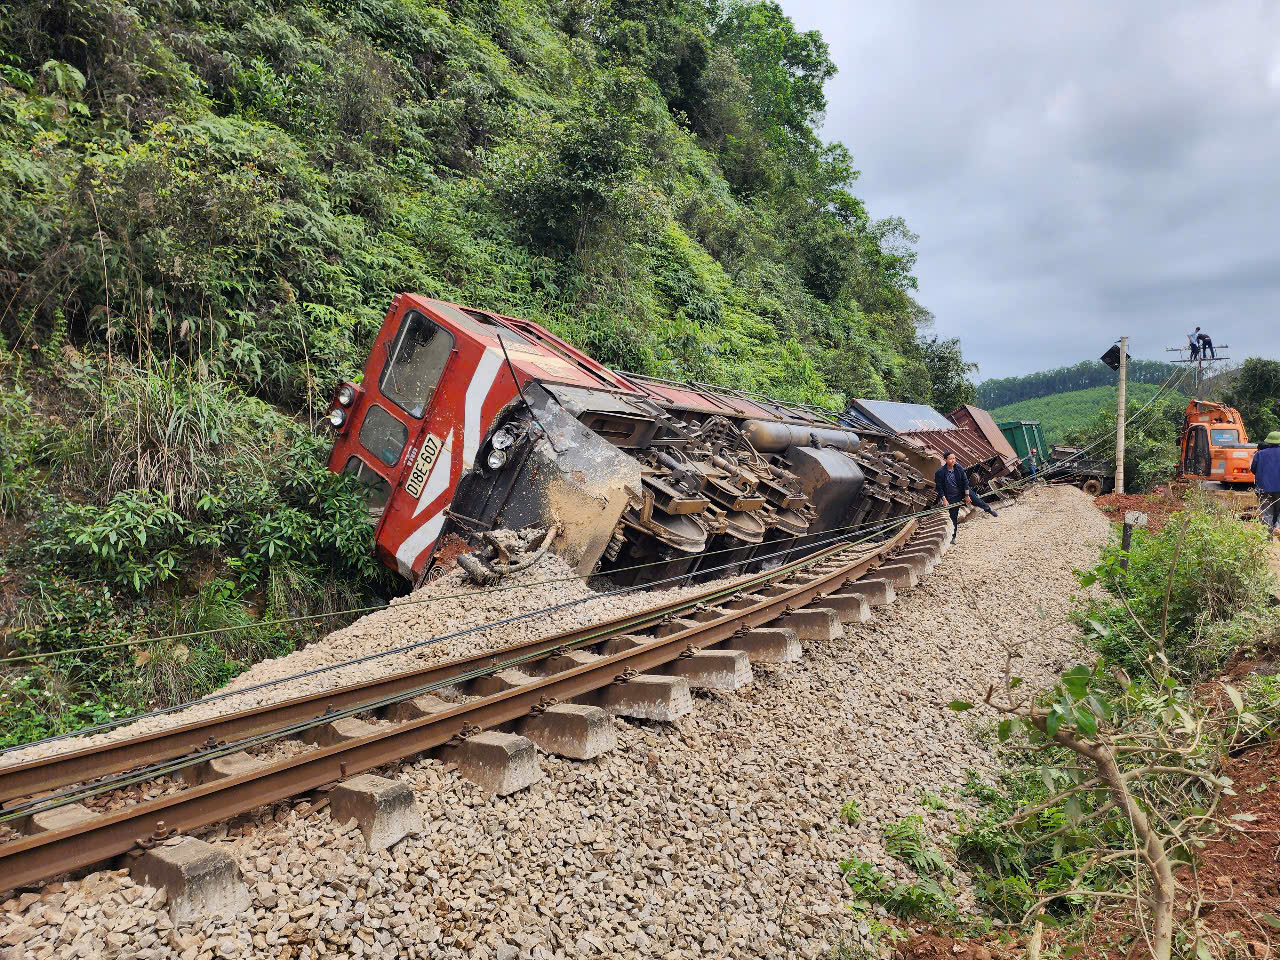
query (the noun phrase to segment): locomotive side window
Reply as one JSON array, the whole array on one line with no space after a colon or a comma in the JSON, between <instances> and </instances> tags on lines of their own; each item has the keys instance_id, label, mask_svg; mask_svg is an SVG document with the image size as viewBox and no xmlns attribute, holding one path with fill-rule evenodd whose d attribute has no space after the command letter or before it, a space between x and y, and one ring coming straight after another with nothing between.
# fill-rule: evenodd
<instances>
[{"instance_id":1,"label":"locomotive side window","mask_svg":"<svg viewBox=\"0 0 1280 960\"><path fill-rule=\"evenodd\" d=\"M408 427L380 406L372 404L366 413L359 432L359 440L361 445L389 466L395 465L403 452L408 438Z\"/></svg>"},{"instance_id":2,"label":"locomotive side window","mask_svg":"<svg viewBox=\"0 0 1280 960\"><path fill-rule=\"evenodd\" d=\"M354 475L364 489L370 510L379 515L389 499L391 490L388 482L365 463L358 456L349 458L343 470L344 474Z\"/></svg>"},{"instance_id":3,"label":"locomotive side window","mask_svg":"<svg viewBox=\"0 0 1280 960\"><path fill-rule=\"evenodd\" d=\"M435 391L454 345L453 336L418 312L410 312L405 318L388 353L387 363L379 381L379 389L386 398L413 417L422 417Z\"/></svg>"}]
</instances>

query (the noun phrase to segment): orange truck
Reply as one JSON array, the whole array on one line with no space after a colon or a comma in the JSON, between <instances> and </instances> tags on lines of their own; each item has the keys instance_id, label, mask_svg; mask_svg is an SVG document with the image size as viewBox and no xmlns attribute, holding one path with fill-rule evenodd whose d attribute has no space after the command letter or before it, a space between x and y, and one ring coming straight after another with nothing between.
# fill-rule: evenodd
<instances>
[{"instance_id":1,"label":"orange truck","mask_svg":"<svg viewBox=\"0 0 1280 960\"><path fill-rule=\"evenodd\" d=\"M1186 406L1178 472L1179 477L1213 480L1228 485L1251 486L1255 480L1250 468L1257 446L1248 442L1247 433L1238 411L1224 404L1193 399Z\"/></svg>"}]
</instances>

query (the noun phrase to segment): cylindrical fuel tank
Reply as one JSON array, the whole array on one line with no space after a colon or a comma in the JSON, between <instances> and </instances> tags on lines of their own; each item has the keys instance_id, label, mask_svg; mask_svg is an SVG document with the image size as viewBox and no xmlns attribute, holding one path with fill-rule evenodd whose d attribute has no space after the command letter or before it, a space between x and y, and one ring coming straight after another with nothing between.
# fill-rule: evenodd
<instances>
[{"instance_id":1,"label":"cylindrical fuel tank","mask_svg":"<svg viewBox=\"0 0 1280 960\"><path fill-rule=\"evenodd\" d=\"M864 475L858 464L838 449L803 446L788 447L785 455L790 469L799 479L802 491L808 496L816 515L808 530L810 536L842 525L850 509L861 495L864 483Z\"/></svg>"},{"instance_id":2,"label":"cylindrical fuel tank","mask_svg":"<svg viewBox=\"0 0 1280 960\"><path fill-rule=\"evenodd\" d=\"M815 440L849 452L855 452L860 447L860 440L856 433L833 428L800 426L763 420L747 420L742 425L743 432L756 450L763 452L781 452L793 446L801 447L806 446Z\"/></svg>"}]
</instances>

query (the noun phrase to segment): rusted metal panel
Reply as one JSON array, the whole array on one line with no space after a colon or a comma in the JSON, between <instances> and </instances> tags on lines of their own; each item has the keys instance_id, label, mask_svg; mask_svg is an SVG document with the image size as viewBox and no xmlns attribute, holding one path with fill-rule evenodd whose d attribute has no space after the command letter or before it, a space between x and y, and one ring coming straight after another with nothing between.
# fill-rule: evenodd
<instances>
[{"instance_id":1,"label":"rusted metal panel","mask_svg":"<svg viewBox=\"0 0 1280 960\"><path fill-rule=\"evenodd\" d=\"M1002 458L1010 467L1019 457L994 420L988 412L975 406L966 404L959 407L950 414L950 419L958 426L975 430L985 439L994 452Z\"/></svg>"},{"instance_id":2,"label":"rusted metal panel","mask_svg":"<svg viewBox=\"0 0 1280 960\"><path fill-rule=\"evenodd\" d=\"M902 435L908 440L941 456L948 450L954 452L958 462L967 469L997 457L995 453L980 435L974 431L954 427L950 430L921 430Z\"/></svg>"}]
</instances>

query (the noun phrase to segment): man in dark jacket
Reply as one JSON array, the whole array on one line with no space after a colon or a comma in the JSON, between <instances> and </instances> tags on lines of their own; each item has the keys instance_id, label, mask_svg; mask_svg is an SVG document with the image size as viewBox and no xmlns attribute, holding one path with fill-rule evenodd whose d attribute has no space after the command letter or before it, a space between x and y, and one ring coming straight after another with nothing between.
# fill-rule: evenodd
<instances>
[{"instance_id":1,"label":"man in dark jacket","mask_svg":"<svg viewBox=\"0 0 1280 960\"><path fill-rule=\"evenodd\" d=\"M1211 338L1206 334L1201 332L1199 327L1196 327L1194 339L1200 348L1201 357L1207 356L1212 359L1216 359L1216 355Z\"/></svg>"},{"instance_id":2,"label":"man in dark jacket","mask_svg":"<svg viewBox=\"0 0 1280 960\"><path fill-rule=\"evenodd\" d=\"M1267 525L1270 539L1280 537L1280 431L1271 431L1260 445L1251 463L1251 470L1255 478L1255 489L1259 502L1260 517L1263 523Z\"/></svg>"},{"instance_id":3,"label":"man in dark jacket","mask_svg":"<svg viewBox=\"0 0 1280 960\"><path fill-rule=\"evenodd\" d=\"M966 471L957 464L954 452L947 450L944 454L945 464L935 472L935 486L938 498L949 510L953 526L953 534L950 542L955 543L958 530L959 511L962 504L971 504L979 507L994 517L998 514L971 488Z\"/></svg>"}]
</instances>

